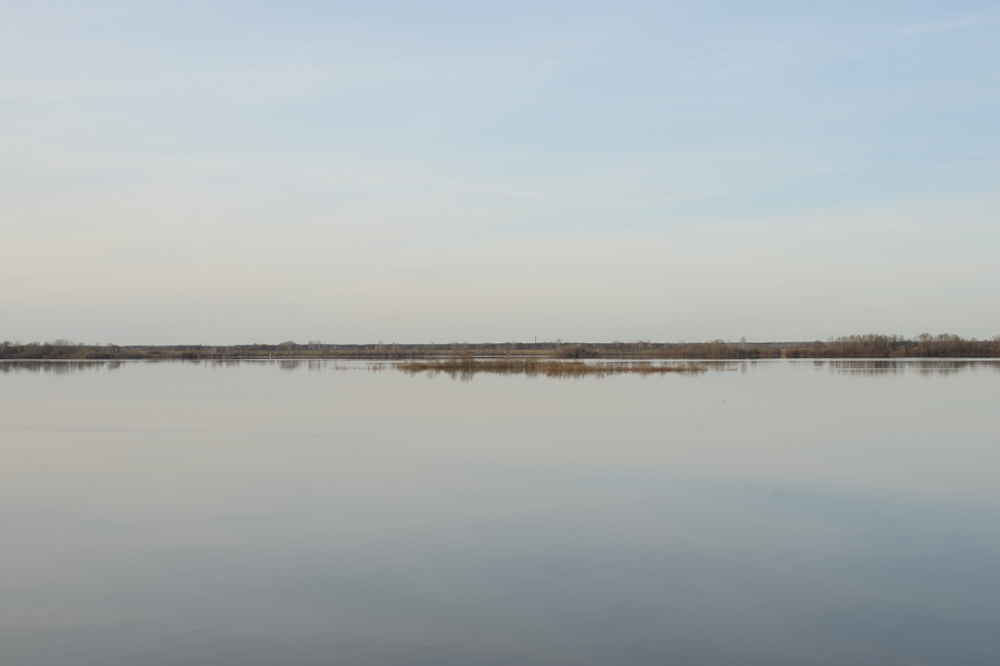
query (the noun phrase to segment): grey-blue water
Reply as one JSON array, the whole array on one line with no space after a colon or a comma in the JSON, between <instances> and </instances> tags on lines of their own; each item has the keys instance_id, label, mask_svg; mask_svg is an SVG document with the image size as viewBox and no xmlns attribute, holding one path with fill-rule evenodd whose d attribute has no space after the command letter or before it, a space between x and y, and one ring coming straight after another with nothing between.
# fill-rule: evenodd
<instances>
[{"instance_id":1,"label":"grey-blue water","mask_svg":"<svg viewBox=\"0 0 1000 666\"><path fill-rule=\"evenodd\" d=\"M994 665L1000 663L1000 375L997 363L809 362L720 365L706 374L564 379L479 375L468 381L367 370L365 364L253 363L0 364L0 664L14 666L422 664L717 664Z\"/></svg>"}]
</instances>

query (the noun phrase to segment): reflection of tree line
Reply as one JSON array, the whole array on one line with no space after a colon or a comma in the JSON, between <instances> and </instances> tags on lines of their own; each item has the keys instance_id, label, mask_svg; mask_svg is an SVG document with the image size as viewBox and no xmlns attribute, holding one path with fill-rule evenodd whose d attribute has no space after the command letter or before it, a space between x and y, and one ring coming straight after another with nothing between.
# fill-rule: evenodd
<instances>
[{"instance_id":1,"label":"reflection of tree line","mask_svg":"<svg viewBox=\"0 0 1000 666\"><path fill-rule=\"evenodd\" d=\"M988 369L1000 372L1000 361L959 359L951 360L893 359L891 360L829 360L831 370L844 374L882 375L916 371L925 375L946 375L955 374L968 370Z\"/></svg>"},{"instance_id":2,"label":"reflection of tree line","mask_svg":"<svg viewBox=\"0 0 1000 666\"><path fill-rule=\"evenodd\" d=\"M317 342L218 346L196 345L150 346L90 345L77 344L64 340L42 343L0 342L0 359L124 360L128 359L175 360L295 359L300 360L332 358L396 360L442 358L457 356L579 359L601 357L656 359L741 360L784 358L1000 358L1000 336L987 340L966 339L953 335L923 335L910 339L901 337L870 334L849 336L814 342L735 342L719 340L695 343L656 343L647 341L595 343L540 342L417 344L380 343L348 345L328 344Z\"/></svg>"},{"instance_id":3,"label":"reflection of tree line","mask_svg":"<svg viewBox=\"0 0 1000 666\"><path fill-rule=\"evenodd\" d=\"M124 364L119 361L66 361L52 362L48 360L28 360L0 363L0 373L15 373L24 371L49 373L61 375L83 370L117 370Z\"/></svg>"},{"instance_id":4,"label":"reflection of tree line","mask_svg":"<svg viewBox=\"0 0 1000 666\"><path fill-rule=\"evenodd\" d=\"M656 363L651 360L589 360L511 357L502 358L459 355L448 358L422 359L398 361L339 362L332 359L233 359L200 361L160 359L147 361L197 364L206 363L218 368L237 367L244 365L270 365L284 371L295 371L299 369L364 372L399 371L409 374L447 374L453 378L468 379L479 373L567 378L588 376L601 377L623 374L643 375L676 373L693 374L716 371L745 371L768 360L734 360ZM1000 360L978 359L816 359L811 364L817 369L827 369L838 374L861 375L887 375L915 372L925 375L949 375L971 370L989 369L1000 373ZM0 374L27 372L61 375L87 370L115 370L123 366L124 362L110 361L9 360L0 363Z\"/></svg>"}]
</instances>

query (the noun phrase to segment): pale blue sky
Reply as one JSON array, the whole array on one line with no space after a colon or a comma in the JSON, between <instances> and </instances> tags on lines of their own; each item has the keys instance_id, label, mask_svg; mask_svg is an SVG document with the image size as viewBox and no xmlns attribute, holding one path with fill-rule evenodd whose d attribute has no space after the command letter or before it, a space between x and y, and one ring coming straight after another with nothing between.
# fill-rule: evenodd
<instances>
[{"instance_id":1,"label":"pale blue sky","mask_svg":"<svg viewBox=\"0 0 1000 666\"><path fill-rule=\"evenodd\" d=\"M133 2L0 2L0 339L138 343L322 340L333 342L569 339L588 340L812 339L857 332L943 332L989 338L1000 331L1000 4L993 2Z\"/></svg>"}]
</instances>

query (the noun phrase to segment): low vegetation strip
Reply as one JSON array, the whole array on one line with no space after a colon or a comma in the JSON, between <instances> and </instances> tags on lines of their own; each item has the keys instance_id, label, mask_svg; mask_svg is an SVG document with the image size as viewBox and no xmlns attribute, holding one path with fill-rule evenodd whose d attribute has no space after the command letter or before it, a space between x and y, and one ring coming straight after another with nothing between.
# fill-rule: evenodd
<instances>
[{"instance_id":1,"label":"low vegetation strip","mask_svg":"<svg viewBox=\"0 0 1000 666\"><path fill-rule=\"evenodd\" d=\"M596 376L600 377L619 374L635 374L700 373L707 369L703 363L659 363L626 361L622 362L591 362L525 358L481 359L470 357L458 357L446 359L405 361L396 365L396 369L413 374L425 373L430 374L446 373L452 376L470 377L476 373L510 374L523 374L528 376L567 377Z\"/></svg>"},{"instance_id":2,"label":"low vegetation strip","mask_svg":"<svg viewBox=\"0 0 1000 666\"><path fill-rule=\"evenodd\" d=\"M967 339L949 334L936 335L924 334L911 339L898 336L869 334L848 336L813 342L770 342L726 341L657 343L648 341L575 343L561 341L533 342L418 344L384 343L362 344L332 344L320 342L213 346L209 345L87 345L64 340L42 343L0 342L0 360L144 360L329 359L413 360L447 359L456 355L477 357L578 360L596 358L683 360L741 360L793 358L833 359L872 358L1000 358L1000 335L988 340Z\"/></svg>"}]
</instances>

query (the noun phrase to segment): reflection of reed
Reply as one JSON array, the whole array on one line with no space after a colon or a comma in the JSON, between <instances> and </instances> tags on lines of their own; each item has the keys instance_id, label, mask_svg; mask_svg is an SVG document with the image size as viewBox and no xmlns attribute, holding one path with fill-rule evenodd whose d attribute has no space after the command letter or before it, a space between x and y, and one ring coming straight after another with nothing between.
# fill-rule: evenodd
<instances>
[{"instance_id":1,"label":"reflection of reed","mask_svg":"<svg viewBox=\"0 0 1000 666\"><path fill-rule=\"evenodd\" d=\"M308 359L303 360L297 359L290 359L288 360L281 360L277 361L277 365L281 370L290 371L294 371L301 367L305 367L310 371L318 371L330 367L328 363L322 360Z\"/></svg>"},{"instance_id":2,"label":"reflection of reed","mask_svg":"<svg viewBox=\"0 0 1000 666\"><path fill-rule=\"evenodd\" d=\"M222 360L215 360L207 361L211 367L216 368L237 367L241 364L241 360L229 359L224 359Z\"/></svg>"},{"instance_id":3,"label":"reflection of reed","mask_svg":"<svg viewBox=\"0 0 1000 666\"><path fill-rule=\"evenodd\" d=\"M425 361L407 361L393 365L398 370L411 374L426 373L430 375L441 373L465 380L471 379L476 373L486 373L506 375L521 374L531 377L538 376L565 378L589 376L601 377L620 374L638 374L643 375L677 373L696 374L708 370L707 364L690 362L684 363L618 362L600 362L566 361L526 358L480 359L472 357L456 357L448 359Z\"/></svg>"}]
</instances>

